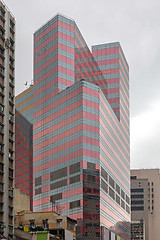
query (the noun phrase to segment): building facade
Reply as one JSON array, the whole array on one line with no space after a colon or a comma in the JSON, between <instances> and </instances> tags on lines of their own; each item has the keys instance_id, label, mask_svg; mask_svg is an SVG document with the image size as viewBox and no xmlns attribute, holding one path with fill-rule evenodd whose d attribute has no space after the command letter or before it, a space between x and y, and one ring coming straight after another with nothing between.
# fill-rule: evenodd
<instances>
[{"instance_id":1,"label":"building facade","mask_svg":"<svg viewBox=\"0 0 160 240\"><path fill-rule=\"evenodd\" d=\"M160 195L159 189L160 183L160 170L158 169L138 169L136 170L131 170L131 224L134 226L130 228L134 230L131 233L132 239L133 239L156 240L159 235L158 224L159 226L160 216L160 211L159 207ZM139 231L136 239L135 236L134 232L135 230L134 225L135 223L136 222L137 222L139 227L143 229L143 235L140 239L140 236Z\"/></svg>"},{"instance_id":2,"label":"building facade","mask_svg":"<svg viewBox=\"0 0 160 240\"><path fill-rule=\"evenodd\" d=\"M45 231L49 232L53 236L58 236L56 237L51 239L62 239L75 240L76 238L76 227L77 221L70 218L66 216L61 216L61 215L54 212L36 212L26 211L22 211L15 215L16 218L15 223L16 228L21 226L21 227L23 231L27 231L33 233L33 229L35 232L40 231ZM25 239L23 236L22 239ZM31 238L26 238L26 239L30 239ZM39 238L35 238L33 239L37 239Z\"/></svg>"},{"instance_id":3,"label":"building facade","mask_svg":"<svg viewBox=\"0 0 160 240\"><path fill-rule=\"evenodd\" d=\"M15 58L14 54L15 30L15 20L12 14L2 1L0 1L0 234L1 234L7 237L13 235L13 221L14 207L13 198L14 176L14 111L15 113L14 104L14 62Z\"/></svg>"},{"instance_id":4,"label":"building facade","mask_svg":"<svg viewBox=\"0 0 160 240\"><path fill-rule=\"evenodd\" d=\"M128 66L119 42L93 46L91 53L74 20L58 14L34 33L34 85L16 98L16 107L18 114L22 114L33 125L33 211L51 211L54 205L61 214L69 216L74 219L78 220L77 229L77 239L100 239L100 235L104 239L116 239L130 239L130 207L129 203L130 193L130 185L129 130L129 87ZM21 159L23 155L23 148L22 153L16 160L16 167ZM17 172L24 169L17 167ZM20 128L16 125L16 133Z\"/></svg>"}]
</instances>

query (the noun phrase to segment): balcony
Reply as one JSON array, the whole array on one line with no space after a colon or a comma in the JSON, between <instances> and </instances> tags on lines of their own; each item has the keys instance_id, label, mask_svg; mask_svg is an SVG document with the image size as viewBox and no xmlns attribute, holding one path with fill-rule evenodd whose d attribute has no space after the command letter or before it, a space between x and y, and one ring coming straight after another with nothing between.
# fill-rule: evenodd
<instances>
[{"instance_id":1,"label":"balcony","mask_svg":"<svg viewBox=\"0 0 160 240\"><path fill-rule=\"evenodd\" d=\"M9 168L9 178L11 179L15 178L13 176L13 170ZM13 193L13 190L12 191Z\"/></svg>"},{"instance_id":2,"label":"balcony","mask_svg":"<svg viewBox=\"0 0 160 240\"><path fill-rule=\"evenodd\" d=\"M3 8L1 6L0 9L0 18L4 23L5 21L5 12Z\"/></svg>"},{"instance_id":3,"label":"balcony","mask_svg":"<svg viewBox=\"0 0 160 240\"><path fill-rule=\"evenodd\" d=\"M14 115L11 113L9 113L9 121L14 122Z\"/></svg>"}]
</instances>

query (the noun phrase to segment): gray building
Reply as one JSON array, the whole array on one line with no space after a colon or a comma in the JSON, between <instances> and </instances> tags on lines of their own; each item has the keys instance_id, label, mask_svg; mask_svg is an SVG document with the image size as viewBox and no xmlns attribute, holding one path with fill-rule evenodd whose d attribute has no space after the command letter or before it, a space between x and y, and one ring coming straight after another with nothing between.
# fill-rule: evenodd
<instances>
[{"instance_id":1,"label":"gray building","mask_svg":"<svg viewBox=\"0 0 160 240\"><path fill-rule=\"evenodd\" d=\"M14 204L13 190L14 188L14 129L14 111L15 113L14 104L14 67L15 55L14 51L15 41L15 20L12 14L2 1L0 1L0 233L6 237L10 236L11 237L13 236Z\"/></svg>"},{"instance_id":2,"label":"gray building","mask_svg":"<svg viewBox=\"0 0 160 240\"><path fill-rule=\"evenodd\" d=\"M160 170L158 169L141 169L137 170L131 170L131 239L155 240L159 239L159 232L160 212L160 204L159 206L160 200Z\"/></svg>"}]
</instances>

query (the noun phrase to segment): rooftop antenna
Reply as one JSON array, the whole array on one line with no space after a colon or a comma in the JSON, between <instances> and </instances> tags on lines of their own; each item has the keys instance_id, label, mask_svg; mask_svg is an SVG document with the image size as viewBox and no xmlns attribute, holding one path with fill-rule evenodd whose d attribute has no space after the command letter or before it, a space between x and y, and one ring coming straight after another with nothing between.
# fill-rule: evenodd
<instances>
[{"instance_id":1,"label":"rooftop antenna","mask_svg":"<svg viewBox=\"0 0 160 240\"><path fill-rule=\"evenodd\" d=\"M28 82L27 81L23 84L26 86L26 90L27 88Z\"/></svg>"}]
</instances>

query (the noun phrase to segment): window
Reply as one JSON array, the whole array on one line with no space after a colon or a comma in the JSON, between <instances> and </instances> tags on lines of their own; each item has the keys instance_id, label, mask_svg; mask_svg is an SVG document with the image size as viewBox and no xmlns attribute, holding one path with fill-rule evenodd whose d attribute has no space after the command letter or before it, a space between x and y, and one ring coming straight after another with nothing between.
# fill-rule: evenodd
<instances>
[{"instance_id":1,"label":"window","mask_svg":"<svg viewBox=\"0 0 160 240\"><path fill-rule=\"evenodd\" d=\"M9 101L13 102L14 98L14 97L10 92L9 94Z\"/></svg>"},{"instance_id":2,"label":"window","mask_svg":"<svg viewBox=\"0 0 160 240\"><path fill-rule=\"evenodd\" d=\"M43 220L43 228L47 228L48 230L48 219L44 219L46 220Z\"/></svg>"},{"instance_id":3,"label":"window","mask_svg":"<svg viewBox=\"0 0 160 240\"><path fill-rule=\"evenodd\" d=\"M95 170L96 165L93 163L87 162L87 169L90 169Z\"/></svg>"},{"instance_id":4,"label":"window","mask_svg":"<svg viewBox=\"0 0 160 240\"><path fill-rule=\"evenodd\" d=\"M14 42L10 37L10 45L13 49L14 46Z\"/></svg>"},{"instance_id":5,"label":"window","mask_svg":"<svg viewBox=\"0 0 160 240\"><path fill-rule=\"evenodd\" d=\"M126 203L126 209L127 213L130 213L130 208Z\"/></svg>"},{"instance_id":6,"label":"window","mask_svg":"<svg viewBox=\"0 0 160 240\"><path fill-rule=\"evenodd\" d=\"M2 46L0 46L0 52L3 56L4 53L4 50ZM2 68L1 67L1 69L2 69Z\"/></svg>"},{"instance_id":7,"label":"window","mask_svg":"<svg viewBox=\"0 0 160 240\"><path fill-rule=\"evenodd\" d=\"M13 121L13 116L10 112L9 114L9 120L12 121Z\"/></svg>"},{"instance_id":8,"label":"window","mask_svg":"<svg viewBox=\"0 0 160 240\"><path fill-rule=\"evenodd\" d=\"M4 32L0 27L0 35L4 36Z\"/></svg>"},{"instance_id":9,"label":"window","mask_svg":"<svg viewBox=\"0 0 160 240\"><path fill-rule=\"evenodd\" d=\"M108 175L106 171L101 167L101 175L107 182L108 180Z\"/></svg>"},{"instance_id":10,"label":"window","mask_svg":"<svg viewBox=\"0 0 160 240\"><path fill-rule=\"evenodd\" d=\"M136 179L138 177L134 176L131 176L131 179Z\"/></svg>"},{"instance_id":11,"label":"window","mask_svg":"<svg viewBox=\"0 0 160 240\"><path fill-rule=\"evenodd\" d=\"M114 184L115 184L114 180L109 176L109 184L110 184L112 188L114 188Z\"/></svg>"},{"instance_id":12,"label":"window","mask_svg":"<svg viewBox=\"0 0 160 240\"><path fill-rule=\"evenodd\" d=\"M13 170L11 169L9 169L9 177L13 178Z\"/></svg>"},{"instance_id":13,"label":"window","mask_svg":"<svg viewBox=\"0 0 160 240\"><path fill-rule=\"evenodd\" d=\"M13 139L13 133L9 131L9 138L12 139Z\"/></svg>"},{"instance_id":14,"label":"window","mask_svg":"<svg viewBox=\"0 0 160 240\"><path fill-rule=\"evenodd\" d=\"M101 187L107 194L108 192L108 186L102 179L101 181Z\"/></svg>"},{"instance_id":15,"label":"window","mask_svg":"<svg viewBox=\"0 0 160 240\"><path fill-rule=\"evenodd\" d=\"M87 181L90 182L95 182L96 180L95 176L89 175L87 175Z\"/></svg>"},{"instance_id":16,"label":"window","mask_svg":"<svg viewBox=\"0 0 160 240\"><path fill-rule=\"evenodd\" d=\"M76 163L72 165L70 165L70 174L72 174L80 171L80 163Z\"/></svg>"},{"instance_id":17,"label":"window","mask_svg":"<svg viewBox=\"0 0 160 240\"><path fill-rule=\"evenodd\" d=\"M121 198L121 206L124 210L125 208L125 204L123 200Z\"/></svg>"},{"instance_id":18,"label":"window","mask_svg":"<svg viewBox=\"0 0 160 240\"><path fill-rule=\"evenodd\" d=\"M15 25L10 19L10 26L13 30L14 29L14 25Z\"/></svg>"},{"instance_id":19,"label":"window","mask_svg":"<svg viewBox=\"0 0 160 240\"><path fill-rule=\"evenodd\" d=\"M62 199L62 193L60 193L50 196L50 202L52 202Z\"/></svg>"},{"instance_id":20,"label":"window","mask_svg":"<svg viewBox=\"0 0 160 240\"><path fill-rule=\"evenodd\" d=\"M3 210L3 203L0 203L0 212L4 211Z\"/></svg>"},{"instance_id":21,"label":"window","mask_svg":"<svg viewBox=\"0 0 160 240\"><path fill-rule=\"evenodd\" d=\"M13 208L11 207L9 207L9 215L13 215Z\"/></svg>"},{"instance_id":22,"label":"window","mask_svg":"<svg viewBox=\"0 0 160 240\"><path fill-rule=\"evenodd\" d=\"M116 201L119 205L120 203L120 198L116 193Z\"/></svg>"},{"instance_id":23,"label":"window","mask_svg":"<svg viewBox=\"0 0 160 240\"><path fill-rule=\"evenodd\" d=\"M60 169L50 173L50 177L51 181L53 181L60 178L67 176L67 167Z\"/></svg>"},{"instance_id":24,"label":"window","mask_svg":"<svg viewBox=\"0 0 160 240\"><path fill-rule=\"evenodd\" d=\"M137 199L136 198L138 199L141 198L144 198L144 195L139 195L135 194L137 195L131 195L131 198Z\"/></svg>"},{"instance_id":25,"label":"window","mask_svg":"<svg viewBox=\"0 0 160 240\"><path fill-rule=\"evenodd\" d=\"M67 179L51 184L50 187L51 190L59 188L67 185Z\"/></svg>"},{"instance_id":26,"label":"window","mask_svg":"<svg viewBox=\"0 0 160 240\"><path fill-rule=\"evenodd\" d=\"M9 189L8 191L9 197L13 198L13 189Z\"/></svg>"},{"instance_id":27,"label":"window","mask_svg":"<svg viewBox=\"0 0 160 240\"><path fill-rule=\"evenodd\" d=\"M132 207L131 206L131 211L143 211L145 209L143 208L145 207L141 206L134 207L136 206Z\"/></svg>"},{"instance_id":28,"label":"window","mask_svg":"<svg viewBox=\"0 0 160 240\"><path fill-rule=\"evenodd\" d=\"M0 171L3 172L3 165L4 164L0 163Z\"/></svg>"},{"instance_id":29,"label":"window","mask_svg":"<svg viewBox=\"0 0 160 240\"><path fill-rule=\"evenodd\" d=\"M76 175L78 176L75 176L71 178L70 179L70 184L75 183L80 181L80 175Z\"/></svg>"},{"instance_id":30,"label":"window","mask_svg":"<svg viewBox=\"0 0 160 240\"><path fill-rule=\"evenodd\" d=\"M57 226L58 228L62 228L62 219L57 219Z\"/></svg>"},{"instance_id":31,"label":"window","mask_svg":"<svg viewBox=\"0 0 160 240\"><path fill-rule=\"evenodd\" d=\"M13 133L9 131L9 138L12 139L13 139Z\"/></svg>"},{"instance_id":32,"label":"window","mask_svg":"<svg viewBox=\"0 0 160 240\"><path fill-rule=\"evenodd\" d=\"M0 144L0 151L3 152L3 146L4 145Z\"/></svg>"},{"instance_id":33,"label":"window","mask_svg":"<svg viewBox=\"0 0 160 240\"><path fill-rule=\"evenodd\" d=\"M5 13L3 9L1 7L0 10L0 14L3 18L5 15Z\"/></svg>"},{"instance_id":34,"label":"window","mask_svg":"<svg viewBox=\"0 0 160 240\"><path fill-rule=\"evenodd\" d=\"M109 194L114 200L115 198L115 194L113 190L109 187Z\"/></svg>"},{"instance_id":35,"label":"window","mask_svg":"<svg viewBox=\"0 0 160 240\"><path fill-rule=\"evenodd\" d=\"M13 65L14 63L14 58L13 60L10 56L10 64Z\"/></svg>"},{"instance_id":36,"label":"window","mask_svg":"<svg viewBox=\"0 0 160 240\"><path fill-rule=\"evenodd\" d=\"M126 201L129 205L130 202L130 199L126 194Z\"/></svg>"},{"instance_id":37,"label":"window","mask_svg":"<svg viewBox=\"0 0 160 240\"><path fill-rule=\"evenodd\" d=\"M35 225L35 220L30 220L30 227L34 227Z\"/></svg>"},{"instance_id":38,"label":"window","mask_svg":"<svg viewBox=\"0 0 160 240\"><path fill-rule=\"evenodd\" d=\"M4 108L0 103L0 112L3 113L4 109Z\"/></svg>"},{"instance_id":39,"label":"window","mask_svg":"<svg viewBox=\"0 0 160 240\"><path fill-rule=\"evenodd\" d=\"M39 189L35 189L35 195L37 195L41 193L41 188L37 188Z\"/></svg>"},{"instance_id":40,"label":"window","mask_svg":"<svg viewBox=\"0 0 160 240\"><path fill-rule=\"evenodd\" d=\"M73 230L74 230L74 220L71 219L67 217L67 228Z\"/></svg>"},{"instance_id":41,"label":"window","mask_svg":"<svg viewBox=\"0 0 160 240\"><path fill-rule=\"evenodd\" d=\"M9 234L13 234L13 227L11 226L9 226Z\"/></svg>"},{"instance_id":42,"label":"window","mask_svg":"<svg viewBox=\"0 0 160 240\"><path fill-rule=\"evenodd\" d=\"M118 184L116 184L116 189L117 193L121 194L120 193L120 188Z\"/></svg>"},{"instance_id":43,"label":"window","mask_svg":"<svg viewBox=\"0 0 160 240\"><path fill-rule=\"evenodd\" d=\"M125 194L123 190L121 188L121 195L124 200L125 198Z\"/></svg>"},{"instance_id":44,"label":"window","mask_svg":"<svg viewBox=\"0 0 160 240\"><path fill-rule=\"evenodd\" d=\"M35 179L35 186L37 186L41 185L41 176L36 178Z\"/></svg>"},{"instance_id":45,"label":"window","mask_svg":"<svg viewBox=\"0 0 160 240\"><path fill-rule=\"evenodd\" d=\"M132 199L131 204L136 204L139 205L137 204L141 205L145 203L144 202L143 200L133 200Z\"/></svg>"},{"instance_id":46,"label":"window","mask_svg":"<svg viewBox=\"0 0 160 240\"><path fill-rule=\"evenodd\" d=\"M4 184L0 183L0 192L3 192L3 185Z\"/></svg>"},{"instance_id":47,"label":"window","mask_svg":"<svg viewBox=\"0 0 160 240\"><path fill-rule=\"evenodd\" d=\"M75 208L80 207L80 200L78 200L76 201L70 202L70 209L71 209Z\"/></svg>"},{"instance_id":48,"label":"window","mask_svg":"<svg viewBox=\"0 0 160 240\"><path fill-rule=\"evenodd\" d=\"M13 156L13 154L10 150L9 152L9 158L12 158Z\"/></svg>"},{"instance_id":49,"label":"window","mask_svg":"<svg viewBox=\"0 0 160 240\"><path fill-rule=\"evenodd\" d=\"M132 194L133 193L138 192L144 192L144 189L140 188L136 189L131 189Z\"/></svg>"},{"instance_id":50,"label":"window","mask_svg":"<svg viewBox=\"0 0 160 240\"><path fill-rule=\"evenodd\" d=\"M12 85L13 84L13 80L14 81L12 77L9 77L9 81Z\"/></svg>"}]
</instances>

